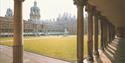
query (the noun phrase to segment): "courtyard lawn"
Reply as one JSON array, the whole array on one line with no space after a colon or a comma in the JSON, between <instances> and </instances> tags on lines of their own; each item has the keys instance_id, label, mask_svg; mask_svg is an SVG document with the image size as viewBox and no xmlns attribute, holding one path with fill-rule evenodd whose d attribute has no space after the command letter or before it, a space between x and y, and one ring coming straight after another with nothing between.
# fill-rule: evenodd
<instances>
[{"instance_id":1,"label":"courtyard lawn","mask_svg":"<svg viewBox=\"0 0 125 63\"><path fill-rule=\"evenodd\" d=\"M76 36L43 36L41 37L25 37L24 40L24 50L27 51L35 53L42 55L43 55L59 59L70 61L76 61L76 43L77 39L76 41ZM87 51L87 36L85 36L84 40L85 38L85 40L84 53L86 57ZM14 45L13 44L13 42L12 42L6 41L8 42L1 42L0 44L10 46ZM8 39L9 40L13 39L11 38L0 38L0 40L4 40L3 41Z\"/></svg>"},{"instance_id":2,"label":"courtyard lawn","mask_svg":"<svg viewBox=\"0 0 125 63\"><path fill-rule=\"evenodd\" d=\"M0 37L0 41L3 40L1 41L6 40L12 40L14 38L10 37Z\"/></svg>"}]
</instances>

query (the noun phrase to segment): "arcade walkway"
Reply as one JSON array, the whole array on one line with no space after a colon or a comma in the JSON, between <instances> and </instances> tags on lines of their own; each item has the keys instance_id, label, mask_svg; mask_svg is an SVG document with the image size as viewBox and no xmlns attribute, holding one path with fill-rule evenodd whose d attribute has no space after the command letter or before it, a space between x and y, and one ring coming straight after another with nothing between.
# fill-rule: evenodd
<instances>
[{"instance_id":1,"label":"arcade walkway","mask_svg":"<svg viewBox=\"0 0 125 63\"><path fill-rule=\"evenodd\" d=\"M124 47L125 42L125 38L116 38L118 39L114 39L111 44L108 44L108 45L105 49L104 51L99 50L100 56L100 58L98 59L96 59L97 61L97 63L124 63L125 61L125 53L124 55L125 51L125 45ZM99 60L100 59L101 59L101 61Z\"/></svg>"}]
</instances>

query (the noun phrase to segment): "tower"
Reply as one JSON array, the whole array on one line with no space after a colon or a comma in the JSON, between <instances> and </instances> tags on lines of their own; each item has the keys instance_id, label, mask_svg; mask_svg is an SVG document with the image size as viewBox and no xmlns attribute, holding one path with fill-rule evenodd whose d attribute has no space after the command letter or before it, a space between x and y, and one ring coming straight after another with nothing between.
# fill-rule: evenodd
<instances>
[{"instance_id":1,"label":"tower","mask_svg":"<svg viewBox=\"0 0 125 63\"><path fill-rule=\"evenodd\" d=\"M34 1L34 6L30 8L30 20L33 21L39 21L40 19L40 10L37 5L37 3L38 2Z\"/></svg>"},{"instance_id":2,"label":"tower","mask_svg":"<svg viewBox=\"0 0 125 63\"><path fill-rule=\"evenodd\" d=\"M5 17L12 17L12 9L8 8L6 12Z\"/></svg>"}]
</instances>

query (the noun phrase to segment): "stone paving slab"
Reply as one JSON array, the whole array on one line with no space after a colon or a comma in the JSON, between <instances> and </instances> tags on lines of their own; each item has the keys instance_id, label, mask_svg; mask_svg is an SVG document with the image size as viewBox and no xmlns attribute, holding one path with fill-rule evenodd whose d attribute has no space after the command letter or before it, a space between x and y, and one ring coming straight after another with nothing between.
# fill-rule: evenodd
<instances>
[{"instance_id":1,"label":"stone paving slab","mask_svg":"<svg viewBox=\"0 0 125 63\"><path fill-rule=\"evenodd\" d=\"M24 51L24 63L71 63L69 62L68 62L61 60L48 57L36 54ZM12 52L12 48L7 46L0 45L0 63L12 63L12 57L13 59Z\"/></svg>"},{"instance_id":2,"label":"stone paving slab","mask_svg":"<svg viewBox=\"0 0 125 63\"><path fill-rule=\"evenodd\" d=\"M94 63L125 63L125 38L118 38L113 40L111 44L109 44L110 48L107 47L110 51L107 50L107 49L105 49L105 52L101 50L99 50L99 55L101 56L98 59L97 61L94 62ZM106 54L106 53L108 53ZM115 45L115 46L114 46ZM112 50L111 49L112 49ZM112 52L112 53L111 53ZM108 55L107 55L108 54ZM98 61L99 60L99 61Z\"/></svg>"}]
</instances>

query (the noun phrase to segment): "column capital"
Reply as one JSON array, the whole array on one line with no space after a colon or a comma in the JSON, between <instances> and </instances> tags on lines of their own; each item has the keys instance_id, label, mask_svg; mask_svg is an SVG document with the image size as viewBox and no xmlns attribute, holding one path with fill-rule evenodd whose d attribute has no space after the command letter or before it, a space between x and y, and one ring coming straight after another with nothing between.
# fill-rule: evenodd
<instances>
[{"instance_id":1,"label":"column capital","mask_svg":"<svg viewBox=\"0 0 125 63\"><path fill-rule=\"evenodd\" d=\"M100 18L100 19L104 21L106 17L101 15Z\"/></svg>"},{"instance_id":2,"label":"column capital","mask_svg":"<svg viewBox=\"0 0 125 63\"><path fill-rule=\"evenodd\" d=\"M98 19L101 15L101 12L96 10L96 7L93 12L93 15L98 17Z\"/></svg>"},{"instance_id":3,"label":"column capital","mask_svg":"<svg viewBox=\"0 0 125 63\"><path fill-rule=\"evenodd\" d=\"M73 0L75 5L80 6L84 6L86 4L87 0Z\"/></svg>"},{"instance_id":4,"label":"column capital","mask_svg":"<svg viewBox=\"0 0 125 63\"><path fill-rule=\"evenodd\" d=\"M100 15L99 18L101 23L105 23L105 16Z\"/></svg>"},{"instance_id":5,"label":"column capital","mask_svg":"<svg viewBox=\"0 0 125 63\"><path fill-rule=\"evenodd\" d=\"M96 7L94 5L93 11L93 15L97 16L98 12L96 9Z\"/></svg>"},{"instance_id":6,"label":"column capital","mask_svg":"<svg viewBox=\"0 0 125 63\"><path fill-rule=\"evenodd\" d=\"M107 18L105 17L104 19L106 24L110 23L109 22Z\"/></svg>"},{"instance_id":7,"label":"column capital","mask_svg":"<svg viewBox=\"0 0 125 63\"><path fill-rule=\"evenodd\" d=\"M100 20L102 16L100 11L98 11L98 17Z\"/></svg>"},{"instance_id":8,"label":"column capital","mask_svg":"<svg viewBox=\"0 0 125 63\"><path fill-rule=\"evenodd\" d=\"M22 2L26 0L15 0L13 1L17 1Z\"/></svg>"},{"instance_id":9,"label":"column capital","mask_svg":"<svg viewBox=\"0 0 125 63\"><path fill-rule=\"evenodd\" d=\"M96 8L97 7L90 5L92 4L87 3L86 8L85 10L89 13L93 15L94 11Z\"/></svg>"},{"instance_id":10,"label":"column capital","mask_svg":"<svg viewBox=\"0 0 125 63\"><path fill-rule=\"evenodd\" d=\"M110 22L106 17L107 24L111 23Z\"/></svg>"}]
</instances>

